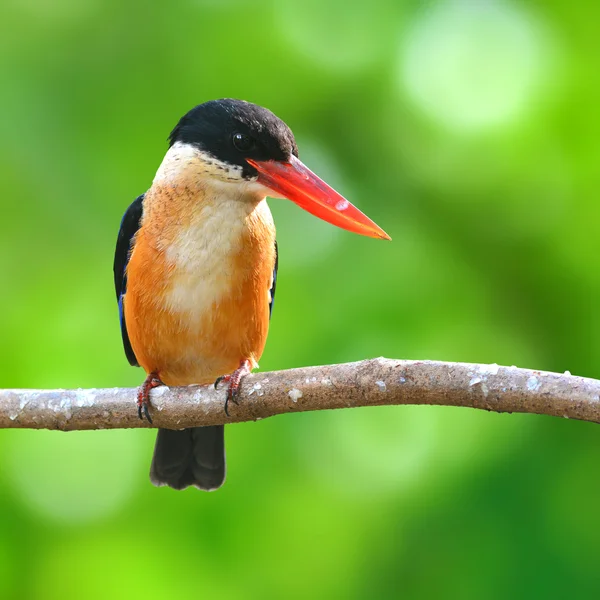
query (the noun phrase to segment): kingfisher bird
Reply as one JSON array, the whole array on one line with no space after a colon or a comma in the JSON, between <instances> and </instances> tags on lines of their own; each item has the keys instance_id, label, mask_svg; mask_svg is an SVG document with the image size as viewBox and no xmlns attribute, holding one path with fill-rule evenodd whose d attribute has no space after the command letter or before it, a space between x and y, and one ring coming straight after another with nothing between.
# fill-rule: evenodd
<instances>
[{"instance_id":1,"label":"kingfisher bird","mask_svg":"<svg viewBox=\"0 0 600 600\"><path fill-rule=\"evenodd\" d=\"M376 238L391 239L381 228L313 173L298 159L298 149L291 129L271 111L252 103L231 99L219 99L200 104L183 116L169 135L169 147L149 190L132 202L121 220L114 261L114 277L124 351L131 365L143 367L147 375L137 394L138 415L152 423L150 409L150 389L161 385L176 386L226 383L225 413L237 397L242 378L258 366L266 341L277 281L278 257L275 228L265 197L287 198L317 217L350 231ZM166 485L178 490L193 486L209 492L220 487L225 479L224 425L172 430L159 428L149 477L155 486Z\"/></svg>"}]
</instances>

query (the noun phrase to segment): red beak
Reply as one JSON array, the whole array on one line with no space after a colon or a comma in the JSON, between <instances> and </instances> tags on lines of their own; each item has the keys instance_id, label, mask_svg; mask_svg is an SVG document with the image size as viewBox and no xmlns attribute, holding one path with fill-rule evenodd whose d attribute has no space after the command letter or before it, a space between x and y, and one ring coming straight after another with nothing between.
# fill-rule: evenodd
<instances>
[{"instance_id":1,"label":"red beak","mask_svg":"<svg viewBox=\"0 0 600 600\"><path fill-rule=\"evenodd\" d=\"M258 171L258 182L295 203L305 210L327 222L346 230L370 237L391 240L390 236L379 227L375 223L306 167L299 159L292 155L289 162L281 162L273 160L263 161L257 161L247 158L248 163Z\"/></svg>"}]
</instances>

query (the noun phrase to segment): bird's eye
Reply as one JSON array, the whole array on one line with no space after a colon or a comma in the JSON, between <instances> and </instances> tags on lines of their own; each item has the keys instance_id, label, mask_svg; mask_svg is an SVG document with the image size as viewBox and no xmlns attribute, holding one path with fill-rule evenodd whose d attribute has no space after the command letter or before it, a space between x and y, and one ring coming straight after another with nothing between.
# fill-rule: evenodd
<instances>
[{"instance_id":1,"label":"bird's eye","mask_svg":"<svg viewBox=\"0 0 600 600\"><path fill-rule=\"evenodd\" d=\"M244 134L240 133L233 133L233 143L236 149L241 152L244 153L248 152L254 148L255 144L254 140L250 137Z\"/></svg>"}]
</instances>

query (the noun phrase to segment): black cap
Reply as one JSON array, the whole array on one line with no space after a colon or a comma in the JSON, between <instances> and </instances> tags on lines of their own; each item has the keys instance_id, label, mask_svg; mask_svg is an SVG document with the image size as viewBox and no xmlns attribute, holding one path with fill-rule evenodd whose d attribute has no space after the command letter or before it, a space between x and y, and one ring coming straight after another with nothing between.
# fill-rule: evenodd
<instances>
[{"instance_id":1,"label":"black cap","mask_svg":"<svg viewBox=\"0 0 600 600\"><path fill-rule=\"evenodd\" d=\"M246 162L246 158L262 161L267 160L288 161L291 155L298 156L297 146L292 132L286 124L269 110L248 102L232 99L221 99L207 102L197 106L184 115L169 136L170 145L180 142L193 145L225 163L242 167L244 178L250 178L256 175L256 170Z\"/></svg>"}]
</instances>

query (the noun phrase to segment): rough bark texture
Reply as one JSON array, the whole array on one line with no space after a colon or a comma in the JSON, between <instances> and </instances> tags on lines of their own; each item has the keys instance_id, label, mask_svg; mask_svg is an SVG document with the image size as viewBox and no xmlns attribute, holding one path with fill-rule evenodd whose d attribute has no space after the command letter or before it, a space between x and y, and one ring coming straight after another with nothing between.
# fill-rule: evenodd
<instances>
[{"instance_id":1,"label":"rough bark texture","mask_svg":"<svg viewBox=\"0 0 600 600\"><path fill-rule=\"evenodd\" d=\"M500 366L428 361L406 361L379 358L360 362L253 374L243 380L238 406L230 405L230 418L223 411L225 391L208 387L192 386L185 388L157 388L151 393L153 426L172 429L255 420L285 413L366 406L420 404L468 407L492 411L533 413L600 422L600 381L576 376ZM115 388L111 389L49 390L0 390L0 428L22 428L72 430L149 427L148 423L137 418L136 389Z\"/></svg>"}]
</instances>

